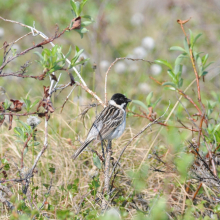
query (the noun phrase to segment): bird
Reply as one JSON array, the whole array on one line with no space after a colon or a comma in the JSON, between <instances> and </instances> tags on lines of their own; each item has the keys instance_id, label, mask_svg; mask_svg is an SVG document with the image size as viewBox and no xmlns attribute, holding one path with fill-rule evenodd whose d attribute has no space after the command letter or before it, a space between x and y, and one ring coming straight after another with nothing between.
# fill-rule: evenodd
<instances>
[{"instance_id":1,"label":"bird","mask_svg":"<svg viewBox=\"0 0 220 220\"><path fill-rule=\"evenodd\" d=\"M117 93L112 96L110 102L109 100L108 104L97 117L93 123L89 131L86 139L82 145L78 148L72 157L74 161L92 141L97 140L101 141L104 140L112 141L114 139L120 137L123 133L125 129L126 125L126 108L129 102L133 101L132 100L127 98L127 97L120 93Z\"/></svg>"}]
</instances>

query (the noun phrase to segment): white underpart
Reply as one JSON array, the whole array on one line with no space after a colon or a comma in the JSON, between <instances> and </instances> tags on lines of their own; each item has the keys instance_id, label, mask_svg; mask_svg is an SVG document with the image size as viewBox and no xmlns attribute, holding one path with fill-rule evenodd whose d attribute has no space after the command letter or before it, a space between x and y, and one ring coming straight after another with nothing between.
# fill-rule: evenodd
<instances>
[{"instance_id":1,"label":"white underpart","mask_svg":"<svg viewBox=\"0 0 220 220\"><path fill-rule=\"evenodd\" d=\"M108 140L112 140L116 138L119 138L123 133L125 129L126 125L126 112L124 111L123 121L108 138Z\"/></svg>"}]
</instances>

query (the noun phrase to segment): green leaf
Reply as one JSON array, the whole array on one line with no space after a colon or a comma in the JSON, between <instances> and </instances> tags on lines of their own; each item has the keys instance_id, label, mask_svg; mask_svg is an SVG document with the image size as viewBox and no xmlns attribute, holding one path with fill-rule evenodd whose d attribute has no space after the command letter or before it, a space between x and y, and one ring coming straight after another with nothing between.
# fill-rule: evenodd
<instances>
[{"instance_id":1,"label":"green leaf","mask_svg":"<svg viewBox=\"0 0 220 220\"><path fill-rule=\"evenodd\" d=\"M207 54L202 57L202 61L203 67L205 65L209 56L209 54Z\"/></svg>"},{"instance_id":2,"label":"green leaf","mask_svg":"<svg viewBox=\"0 0 220 220\"><path fill-rule=\"evenodd\" d=\"M91 21L85 21L81 23L81 26L84 27L89 25L93 22Z\"/></svg>"},{"instance_id":3,"label":"green leaf","mask_svg":"<svg viewBox=\"0 0 220 220\"><path fill-rule=\"evenodd\" d=\"M6 165L5 163L4 170L6 170L6 171L10 169L10 164L7 163Z\"/></svg>"},{"instance_id":4,"label":"green leaf","mask_svg":"<svg viewBox=\"0 0 220 220\"><path fill-rule=\"evenodd\" d=\"M95 20L90 16L88 15L83 15L85 16L81 16L81 18L83 18L93 21Z\"/></svg>"},{"instance_id":5,"label":"green leaf","mask_svg":"<svg viewBox=\"0 0 220 220\"><path fill-rule=\"evenodd\" d=\"M100 160L98 156L96 155L98 154L93 153L93 162L95 166L99 169L101 169L102 165Z\"/></svg>"},{"instance_id":6,"label":"green leaf","mask_svg":"<svg viewBox=\"0 0 220 220\"><path fill-rule=\"evenodd\" d=\"M39 101L39 99L35 100L31 105L30 108L33 108Z\"/></svg>"},{"instance_id":7,"label":"green leaf","mask_svg":"<svg viewBox=\"0 0 220 220\"><path fill-rule=\"evenodd\" d=\"M180 78L179 82L178 80L178 88L181 88L183 84L183 78Z\"/></svg>"},{"instance_id":8,"label":"green leaf","mask_svg":"<svg viewBox=\"0 0 220 220\"><path fill-rule=\"evenodd\" d=\"M76 16L74 17L78 17L79 15L79 10L80 2L75 2L74 0L70 0L70 3L73 11Z\"/></svg>"},{"instance_id":9,"label":"green leaf","mask_svg":"<svg viewBox=\"0 0 220 220\"><path fill-rule=\"evenodd\" d=\"M43 184L43 185L47 190L49 186L49 184Z\"/></svg>"},{"instance_id":10,"label":"green leaf","mask_svg":"<svg viewBox=\"0 0 220 220\"><path fill-rule=\"evenodd\" d=\"M217 124L214 129L213 133L214 135L216 131L220 129L220 124Z\"/></svg>"},{"instance_id":11,"label":"green leaf","mask_svg":"<svg viewBox=\"0 0 220 220\"><path fill-rule=\"evenodd\" d=\"M82 11L85 4L86 4L87 0L82 0L79 7L79 13L80 15Z\"/></svg>"},{"instance_id":12,"label":"green leaf","mask_svg":"<svg viewBox=\"0 0 220 220\"><path fill-rule=\"evenodd\" d=\"M80 30L82 34L89 32L87 31L89 30L85 28L81 28Z\"/></svg>"},{"instance_id":13,"label":"green leaf","mask_svg":"<svg viewBox=\"0 0 220 220\"><path fill-rule=\"evenodd\" d=\"M131 178L133 187L138 191L139 191L143 190L146 186L146 181L149 168L148 165L144 164L145 165L142 165L140 169L136 170L132 170L127 173L130 178Z\"/></svg>"},{"instance_id":14,"label":"green leaf","mask_svg":"<svg viewBox=\"0 0 220 220\"><path fill-rule=\"evenodd\" d=\"M34 141L34 146L39 146L40 144L40 142Z\"/></svg>"},{"instance_id":15,"label":"green leaf","mask_svg":"<svg viewBox=\"0 0 220 220\"><path fill-rule=\"evenodd\" d=\"M65 59L68 58L72 50L72 47L70 46L69 50L65 57Z\"/></svg>"},{"instance_id":16,"label":"green leaf","mask_svg":"<svg viewBox=\"0 0 220 220\"><path fill-rule=\"evenodd\" d=\"M215 62L211 62L204 67L203 68L204 70L208 68L210 65L214 63Z\"/></svg>"},{"instance_id":17,"label":"green leaf","mask_svg":"<svg viewBox=\"0 0 220 220\"><path fill-rule=\"evenodd\" d=\"M34 53L39 56L42 61L44 59L42 55L42 54L37 51L34 52Z\"/></svg>"},{"instance_id":18,"label":"green leaf","mask_svg":"<svg viewBox=\"0 0 220 220\"><path fill-rule=\"evenodd\" d=\"M24 157L28 151L28 147L25 147L24 151L24 155L23 153Z\"/></svg>"},{"instance_id":19,"label":"green leaf","mask_svg":"<svg viewBox=\"0 0 220 220\"><path fill-rule=\"evenodd\" d=\"M193 47L198 39L202 34L200 34L202 33L198 34L195 38L193 42Z\"/></svg>"},{"instance_id":20,"label":"green leaf","mask_svg":"<svg viewBox=\"0 0 220 220\"><path fill-rule=\"evenodd\" d=\"M190 36L190 45L192 49L194 45L193 46L194 37L192 32L189 28Z\"/></svg>"},{"instance_id":21,"label":"green leaf","mask_svg":"<svg viewBox=\"0 0 220 220\"><path fill-rule=\"evenodd\" d=\"M49 172L50 172L54 174L55 172L55 168L51 167L49 168Z\"/></svg>"},{"instance_id":22,"label":"green leaf","mask_svg":"<svg viewBox=\"0 0 220 220\"><path fill-rule=\"evenodd\" d=\"M4 104L4 109L6 110L10 107L12 103L7 99L5 99Z\"/></svg>"},{"instance_id":23,"label":"green leaf","mask_svg":"<svg viewBox=\"0 0 220 220\"><path fill-rule=\"evenodd\" d=\"M167 72L168 74L175 83L177 82L176 75L172 72L174 71L168 70Z\"/></svg>"},{"instance_id":24,"label":"green leaf","mask_svg":"<svg viewBox=\"0 0 220 220\"><path fill-rule=\"evenodd\" d=\"M31 101L28 99L21 99L24 101L26 110L28 111L26 112L29 112L31 104Z\"/></svg>"},{"instance_id":25,"label":"green leaf","mask_svg":"<svg viewBox=\"0 0 220 220\"><path fill-rule=\"evenodd\" d=\"M157 99L152 105L153 108L155 108L157 104L161 101L162 98L161 97Z\"/></svg>"},{"instance_id":26,"label":"green leaf","mask_svg":"<svg viewBox=\"0 0 220 220\"><path fill-rule=\"evenodd\" d=\"M14 130L14 132L20 136L23 136L23 132L21 128L19 127L15 127Z\"/></svg>"},{"instance_id":27,"label":"green leaf","mask_svg":"<svg viewBox=\"0 0 220 220\"><path fill-rule=\"evenodd\" d=\"M161 85L166 86L171 86L175 88L176 88L176 85L174 83L170 82L166 82Z\"/></svg>"},{"instance_id":28,"label":"green leaf","mask_svg":"<svg viewBox=\"0 0 220 220\"><path fill-rule=\"evenodd\" d=\"M153 62L160 64L162 64L168 67L172 70L172 66L168 61L160 59L156 60Z\"/></svg>"},{"instance_id":29,"label":"green leaf","mask_svg":"<svg viewBox=\"0 0 220 220\"><path fill-rule=\"evenodd\" d=\"M153 92L150 92L147 97L146 100L148 108L149 107L151 106L151 100L153 96Z\"/></svg>"},{"instance_id":30,"label":"green leaf","mask_svg":"<svg viewBox=\"0 0 220 220\"><path fill-rule=\"evenodd\" d=\"M132 103L134 103L139 105L145 109L148 110L148 107L142 102L138 100L132 100Z\"/></svg>"},{"instance_id":31,"label":"green leaf","mask_svg":"<svg viewBox=\"0 0 220 220\"><path fill-rule=\"evenodd\" d=\"M175 62L175 66L174 71L175 75L182 75L178 73L180 72L180 70L182 74L182 65L180 65L181 62L183 58L182 54L181 54L176 58Z\"/></svg>"},{"instance_id":32,"label":"green leaf","mask_svg":"<svg viewBox=\"0 0 220 220\"><path fill-rule=\"evenodd\" d=\"M18 120L17 120L24 128L27 133L28 131L29 135L32 131L31 127L27 124L22 121Z\"/></svg>"},{"instance_id":33,"label":"green leaf","mask_svg":"<svg viewBox=\"0 0 220 220\"><path fill-rule=\"evenodd\" d=\"M74 29L74 31L78 32L80 35L82 39L85 32L86 34L88 31L89 30L84 27L79 28L81 29Z\"/></svg>"},{"instance_id":34,"label":"green leaf","mask_svg":"<svg viewBox=\"0 0 220 220\"><path fill-rule=\"evenodd\" d=\"M178 51L187 52L181 47L177 46L173 46L169 49L174 51Z\"/></svg>"},{"instance_id":35,"label":"green leaf","mask_svg":"<svg viewBox=\"0 0 220 220\"><path fill-rule=\"evenodd\" d=\"M202 74L202 76L204 76L208 74L208 71L203 71Z\"/></svg>"}]
</instances>

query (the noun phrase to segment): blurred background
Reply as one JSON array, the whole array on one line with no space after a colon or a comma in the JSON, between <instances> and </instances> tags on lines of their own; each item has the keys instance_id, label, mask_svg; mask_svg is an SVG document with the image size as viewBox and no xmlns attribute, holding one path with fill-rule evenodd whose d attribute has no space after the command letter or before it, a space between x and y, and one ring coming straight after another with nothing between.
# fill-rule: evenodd
<instances>
[{"instance_id":1,"label":"blurred background","mask_svg":"<svg viewBox=\"0 0 220 220\"><path fill-rule=\"evenodd\" d=\"M218 0L203 1L185 0L168 0L164 1L154 0L132 0L120 1L116 0L108 1L109 0L102 1L98 0L88 2L85 7L85 11L94 18L94 23L88 27L89 31L82 40L77 32L71 32L67 33L55 41L55 44L62 45L64 52L67 52L70 46L74 47L76 45L84 49L84 57L90 59L83 68L82 76L84 77L90 88L92 88L93 78L93 71L92 66L96 63L96 91L103 99L103 85L105 73L110 64L118 57L123 57L140 58L152 61L156 59L167 59L170 63L177 56L178 52L173 52L169 51L170 47L176 45L181 46L183 41L184 37L179 25L175 20L180 19L184 20L191 17L190 22L185 27L188 34L188 29L192 30L194 34L202 33L202 36L198 42L199 49L205 53L209 53L211 61L216 62L209 69L209 73L206 78L207 82L211 80L218 89L219 59L219 33L220 29L219 24L219 14L220 4ZM5 18L18 21L32 26L35 21L35 27L44 33L48 36L52 36L55 32L56 23L61 30L67 26L73 17L70 8L69 1L37 1L27 0L19 1L9 0L1 2L0 15ZM109 95L119 90L132 96L132 98L142 98L152 90L156 93L161 93L161 89L150 80L148 76L156 76L157 80L167 81L166 71L163 67L156 64L150 65L145 62L119 61L110 72L108 85ZM19 25L6 22L0 20L0 46L4 41L11 42L29 32L29 30ZM18 86L16 93L10 90L11 80L20 80L12 77L6 80L1 79L1 86L5 86L8 93L16 98L20 98L24 91L36 94L36 88L32 84L37 82L32 79L27 79L25 88ZM31 52L26 57L24 56L14 61L14 63L8 66L7 72L15 71L29 59L33 63L29 69L29 74L39 74L43 71L35 61L38 57ZM21 51L31 46L33 42L40 42L41 38L38 36L34 38L30 35L13 46L17 51ZM184 66L184 72L190 82L194 76L191 67ZM45 80L42 84L47 85L50 83Z\"/></svg>"},{"instance_id":2,"label":"blurred background","mask_svg":"<svg viewBox=\"0 0 220 220\"><path fill-rule=\"evenodd\" d=\"M209 61L215 61L208 68L208 73L203 82L201 79L201 94L206 106L208 100L215 100L218 94L220 83L219 77L220 67L219 53L220 49L220 27L219 22L220 0L203 1L189 0L128 0L124 1L114 0L89 0L85 6L84 15L91 15L95 21L88 27L89 31L82 40L80 36L76 31L67 32L58 39L54 43L62 46L64 54L68 52L70 45L73 49L69 59L74 57L74 47L77 46L84 51L82 56L90 60L80 67L81 74L90 89L94 90L100 98L104 101L104 85L105 73L112 62L119 57L126 57L144 59L150 61L163 58L173 64L180 52L168 50L172 46L183 46L184 35L176 19L186 20L192 18L184 27L188 36L190 28L195 35L202 33L195 47L196 52L209 53ZM69 163L69 158L80 144L79 139L84 139L96 115L95 107L86 114L85 121L78 117L86 105L97 102L91 96L79 88L75 88L61 115L59 111L71 89L67 87L61 94L57 93L51 98L56 111L52 114L49 123L49 147L46 153L47 159L43 158L38 167L39 171L38 181L49 182L48 169L51 166L56 168L56 185L67 184L77 176L83 181L82 186L88 183L88 167L92 167L92 160L88 163ZM156 83L149 77L153 77L160 82L169 81L167 67L142 61L134 61L123 60L116 63L111 70L108 76L108 100L116 92L124 93L129 98L139 100L145 103L146 98L150 91L154 93L152 101L162 98L154 110L158 115L162 115L167 107L170 99L172 108L176 102L178 97L175 93ZM13 20L32 26L34 21L37 29L49 37L54 36L57 24L60 31L68 26L73 18L69 1L57 0L50 1L38 0L3 0L0 7L0 16L6 19ZM48 77L41 81L33 79L22 79L14 77L0 78L0 101L6 99L20 99L29 95L32 102L38 99L42 99L43 93L43 86L49 86L50 82ZM121 161L121 166L126 170L139 166L152 141L161 126L156 125L126 149L126 154ZM7 132L7 125L0 128L0 147L2 155L13 156L17 162L22 145L15 142L15 138L12 131ZM41 75L43 71L42 67L35 61L40 58L32 51L27 54L16 59L5 68L3 72L10 73L20 70L18 69L28 61L32 62L26 74L35 75ZM146 119L134 117L129 117L127 121L127 128L125 133L119 141L114 143L114 155L119 155L120 150L130 138L150 122ZM0 49L4 42L12 42L31 31L17 24L6 22L0 19ZM13 48L20 52L42 41L42 37L30 35L14 44ZM183 90L196 78L190 62L186 59L183 63ZM180 105L175 110L169 122L171 124L178 118L184 122L189 123L188 116ZM175 135L167 144L166 139L168 134L164 130L154 144L155 148L164 149L176 138ZM147 197L155 196L155 182L163 184L163 177L156 181L154 173L149 183ZM38 141L42 144L35 148L35 157L43 145L44 124L42 118L38 130ZM196 83L186 93L197 100ZM193 140L192 132L188 131L183 135L182 141ZM59 84L69 83L69 77L65 71ZM140 113L140 109L132 102L128 108ZM194 108L187 101L183 100L185 106L189 111ZM85 153L81 157L81 161L91 154ZM3 60L3 48L0 52L0 60ZM26 156L26 162L31 167L31 162ZM75 80L80 81L74 73ZM41 52L42 48L35 50ZM98 107L98 113L102 107ZM219 114L219 110L214 113ZM50 49L49 45L45 46Z\"/></svg>"}]
</instances>

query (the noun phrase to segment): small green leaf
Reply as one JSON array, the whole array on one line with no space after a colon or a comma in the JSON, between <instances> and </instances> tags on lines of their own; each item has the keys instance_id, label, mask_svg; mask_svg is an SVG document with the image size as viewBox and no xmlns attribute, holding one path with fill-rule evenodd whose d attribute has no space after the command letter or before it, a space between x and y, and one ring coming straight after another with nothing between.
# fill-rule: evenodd
<instances>
[{"instance_id":1,"label":"small green leaf","mask_svg":"<svg viewBox=\"0 0 220 220\"><path fill-rule=\"evenodd\" d=\"M205 65L209 56L209 54L207 54L202 57L202 61L203 67Z\"/></svg>"},{"instance_id":2,"label":"small green leaf","mask_svg":"<svg viewBox=\"0 0 220 220\"><path fill-rule=\"evenodd\" d=\"M203 71L202 76L203 76L208 74L208 71Z\"/></svg>"},{"instance_id":3,"label":"small green leaf","mask_svg":"<svg viewBox=\"0 0 220 220\"><path fill-rule=\"evenodd\" d=\"M55 168L51 167L49 169L49 173L50 171L53 175L55 172Z\"/></svg>"},{"instance_id":4,"label":"small green leaf","mask_svg":"<svg viewBox=\"0 0 220 220\"><path fill-rule=\"evenodd\" d=\"M161 97L157 99L152 105L153 108L155 108L157 104L161 101L162 98Z\"/></svg>"},{"instance_id":5,"label":"small green leaf","mask_svg":"<svg viewBox=\"0 0 220 220\"><path fill-rule=\"evenodd\" d=\"M83 16L80 17L83 18L93 21L95 20L90 16L88 15L83 15Z\"/></svg>"},{"instance_id":6,"label":"small green leaf","mask_svg":"<svg viewBox=\"0 0 220 220\"><path fill-rule=\"evenodd\" d=\"M82 0L79 7L79 13L80 15L82 11L85 4L86 4L87 0Z\"/></svg>"},{"instance_id":7,"label":"small green leaf","mask_svg":"<svg viewBox=\"0 0 220 220\"><path fill-rule=\"evenodd\" d=\"M134 103L139 105L145 109L148 110L148 107L142 102L138 100L132 100L132 103Z\"/></svg>"},{"instance_id":8,"label":"small green leaf","mask_svg":"<svg viewBox=\"0 0 220 220\"><path fill-rule=\"evenodd\" d=\"M72 50L72 47L70 46L69 50L65 57L65 59L68 58Z\"/></svg>"},{"instance_id":9,"label":"small green leaf","mask_svg":"<svg viewBox=\"0 0 220 220\"><path fill-rule=\"evenodd\" d=\"M24 128L26 132L30 134L32 131L31 127L27 124L22 121L18 120L17 120L23 127Z\"/></svg>"},{"instance_id":10,"label":"small green leaf","mask_svg":"<svg viewBox=\"0 0 220 220\"><path fill-rule=\"evenodd\" d=\"M190 45L192 49L194 45L193 46L194 38L192 31L189 29L190 35Z\"/></svg>"},{"instance_id":11,"label":"small green leaf","mask_svg":"<svg viewBox=\"0 0 220 220\"><path fill-rule=\"evenodd\" d=\"M169 49L174 51L178 51L187 52L181 47L177 46L173 46Z\"/></svg>"},{"instance_id":12,"label":"small green leaf","mask_svg":"<svg viewBox=\"0 0 220 220\"><path fill-rule=\"evenodd\" d=\"M172 66L168 61L160 59L156 60L155 59L155 63L162 64L168 67L172 70Z\"/></svg>"},{"instance_id":13,"label":"small green leaf","mask_svg":"<svg viewBox=\"0 0 220 220\"><path fill-rule=\"evenodd\" d=\"M195 45L195 44L198 39L202 34L201 33L199 34L194 38L193 45Z\"/></svg>"},{"instance_id":14,"label":"small green leaf","mask_svg":"<svg viewBox=\"0 0 220 220\"><path fill-rule=\"evenodd\" d=\"M182 73L181 69L182 71L182 65L180 65L181 62L183 58L182 54L181 54L176 58L175 62L175 66L174 71L175 75L178 75L181 70L181 74Z\"/></svg>"},{"instance_id":15,"label":"small green leaf","mask_svg":"<svg viewBox=\"0 0 220 220\"><path fill-rule=\"evenodd\" d=\"M42 55L42 54L37 51L34 52L34 53L39 56L42 61L44 59Z\"/></svg>"},{"instance_id":16,"label":"small green leaf","mask_svg":"<svg viewBox=\"0 0 220 220\"><path fill-rule=\"evenodd\" d=\"M94 153L93 154L93 162L95 166L99 169L101 169L102 165L100 160L98 156Z\"/></svg>"},{"instance_id":17,"label":"small green leaf","mask_svg":"<svg viewBox=\"0 0 220 220\"><path fill-rule=\"evenodd\" d=\"M168 74L175 83L177 82L176 75L172 72L174 71L168 70L167 72Z\"/></svg>"},{"instance_id":18,"label":"small green leaf","mask_svg":"<svg viewBox=\"0 0 220 220\"><path fill-rule=\"evenodd\" d=\"M43 184L43 185L47 190L49 186L49 184Z\"/></svg>"},{"instance_id":19,"label":"small green leaf","mask_svg":"<svg viewBox=\"0 0 220 220\"><path fill-rule=\"evenodd\" d=\"M4 170L8 171L10 168L10 164L6 163L4 166Z\"/></svg>"},{"instance_id":20,"label":"small green leaf","mask_svg":"<svg viewBox=\"0 0 220 220\"><path fill-rule=\"evenodd\" d=\"M30 108L33 108L39 101L39 99L35 100L31 105Z\"/></svg>"},{"instance_id":21,"label":"small green leaf","mask_svg":"<svg viewBox=\"0 0 220 220\"><path fill-rule=\"evenodd\" d=\"M178 88L181 88L183 84L183 78L180 78L180 79L178 83Z\"/></svg>"},{"instance_id":22,"label":"small green leaf","mask_svg":"<svg viewBox=\"0 0 220 220\"><path fill-rule=\"evenodd\" d=\"M216 131L220 129L220 124L217 124L214 129L213 133L214 135Z\"/></svg>"},{"instance_id":23,"label":"small green leaf","mask_svg":"<svg viewBox=\"0 0 220 220\"><path fill-rule=\"evenodd\" d=\"M151 100L153 96L153 92L150 92L147 97L146 100L148 108L149 107L151 106Z\"/></svg>"},{"instance_id":24,"label":"small green leaf","mask_svg":"<svg viewBox=\"0 0 220 220\"><path fill-rule=\"evenodd\" d=\"M214 63L215 62L211 62L204 67L203 68L204 70L208 68L210 65Z\"/></svg>"},{"instance_id":25,"label":"small green leaf","mask_svg":"<svg viewBox=\"0 0 220 220\"><path fill-rule=\"evenodd\" d=\"M171 86L175 88L176 88L176 85L174 83L170 82L166 82L161 85L166 86Z\"/></svg>"},{"instance_id":26,"label":"small green leaf","mask_svg":"<svg viewBox=\"0 0 220 220\"><path fill-rule=\"evenodd\" d=\"M20 136L23 136L23 132L21 128L19 127L15 127L14 130L14 132Z\"/></svg>"},{"instance_id":27,"label":"small green leaf","mask_svg":"<svg viewBox=\"0 0 220 220\"><path fill-rule=\"evenodd\" d=\"M93 22L91 21L85 21L81 23L81 26L84 27L89 25Z\"/></svg>"},{"instance_id":28,"label":"small green leaf","mask_svg":"<svg viewBox=\"0 0 220 220\"><path fill-rule=\"evenodd\" d=\"M25 147L23 155L25 156L28 151L28 147Z\"/></svg>"}]
</instances>

